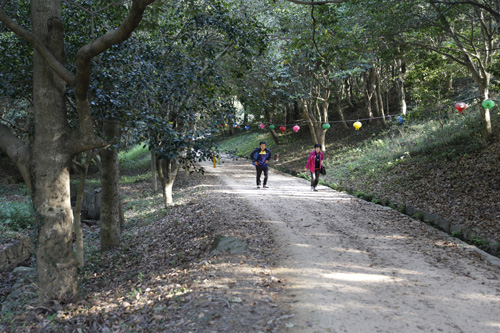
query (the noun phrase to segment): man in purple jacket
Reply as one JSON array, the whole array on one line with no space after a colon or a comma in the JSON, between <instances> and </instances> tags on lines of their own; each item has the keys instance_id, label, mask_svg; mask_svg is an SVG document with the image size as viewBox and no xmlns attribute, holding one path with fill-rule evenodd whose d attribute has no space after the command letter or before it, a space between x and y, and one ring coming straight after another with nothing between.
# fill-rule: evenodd
<instances>
[{"instance_id":1,"label":"man in purple jacket","mask_svg":"<svg viewBox=\"0 0 500 333\"><path fill-rule=\"evenodd\" d=\"M266 147L266 143L263 141L260 142L260 147L256 149L251 153L250 157L253 162L252 164L256 166L257 175L256 179L257 183L257 188L260 188L261 181L260 180L263 171L264 172L263 188L268 188L267 184L268 178L268 163L270 159L272 154L270 150Z\"/></svg>"}]
</instances>

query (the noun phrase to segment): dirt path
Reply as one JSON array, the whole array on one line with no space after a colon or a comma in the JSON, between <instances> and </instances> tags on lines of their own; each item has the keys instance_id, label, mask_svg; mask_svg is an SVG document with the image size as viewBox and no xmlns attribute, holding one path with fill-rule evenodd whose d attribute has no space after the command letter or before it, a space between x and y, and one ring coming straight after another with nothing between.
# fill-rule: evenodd
<instances>
[{"instance_id":1,"label":"dirt path","mask_svg":"<svg viewBox=\"0 0 500 333\"><path fill-rule=\"evenodd\" d=\"M272 273L284 281L287 290L281 302L294 316L287 325L290 332L500 332L500 272L497 260L430 227L390 209L363 201L320 185L319 192L310 192L309 182L270 170L269 189L257 189L255 185L255 169L245 160L226 160L215 168L205 164L208 173L219 176L227 186L220 190L246 202L260 219L271 225L281 260Z\"/></svg>"}]
</instances>

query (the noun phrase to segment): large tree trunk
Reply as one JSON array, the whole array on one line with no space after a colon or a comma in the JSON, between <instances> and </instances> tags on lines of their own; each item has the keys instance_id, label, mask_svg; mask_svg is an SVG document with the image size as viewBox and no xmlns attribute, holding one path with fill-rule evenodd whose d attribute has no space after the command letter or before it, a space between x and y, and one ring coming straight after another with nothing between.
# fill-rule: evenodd
<instances>
[{"instance_id":1,"label":"large tree trunk","mask_svg":"<svg viewBox=\"0 0 500 333\"><path fill-rule=\"evenodd\" d=\"M101 153L102 168L101 177L101 185L102 189L101 198L101 225L100 232L101 250L106 251L119 246L121 230L120 211L119 175L118 164L118 150L111 145L108 149L104 149ZM104 136L111 142L118 142L120 135L120 126L119 122L111 120L105 120L103 126Z\"/></svg>"},{"instance_id":2,"label":"large tree trunk","mask_svg":"<svg viewBox=\"0 0 500 333\"><path fill-rule=\"evenodd\" d=\"M38 284L40 289L39 299L43 305L53 300L63 303L73 302L79 298L77 275L77 264L72 245L73 214L71 208L69 185L70 181L69 170L72 158L69 148L69 128L66 121L65 84L49 67L39 53L34 51L34 60L33 87L35 133L32 150L33 202L36 214L38 236L36 253L37 259ZM59 1L31 1L31 10L33 31L53 53L60 62L64 63L63 23L61 17L61 5Z\"/></svg>"}]
</instances>

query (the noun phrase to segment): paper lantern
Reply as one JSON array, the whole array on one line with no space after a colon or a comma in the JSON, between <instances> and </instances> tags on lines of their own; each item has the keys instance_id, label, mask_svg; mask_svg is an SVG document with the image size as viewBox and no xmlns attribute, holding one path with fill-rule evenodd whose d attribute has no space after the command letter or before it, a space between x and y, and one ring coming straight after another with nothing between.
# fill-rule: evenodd
<instances>
[{"instance_id":1,"label":"paper lantern","mask_svg":"<svg viewBox=\"0 0 500 333\"><path fill-rule=\"evenodd\" d=\"M249 126L245 126L245 130L249 130Z\"/></svg>"},{"instance_id":2,"label":"paper lantern","mask_svg":"<svg viewBox=\"0 0 500 333\"><path fill-rule=\"evenodd\" d=\"M322 128L326 130L328 130L330 128L330 124L326 123L322 125Z\"/></svg>"},{"instance_id":3,"label":"paper lantern","mask_svg":"<svg viewBox=\"0 0 500 333\"><path fill-rule=\"evenodd\" d=\"M235 129L236 128L238 128L240 127L236 124L234 124Z\"/></svg>"},{"instance_id":4,"label":"paper lantern","mask_svg":"<svg viewBox=\"0 0 500 333\"><path fill-rule=\"evenodd\" d=\"M406 121L402 116L398 116L396 119L396 121L399 123L397 124L403 125L407 122Z\"/></svg>"},{"instance_id":5,"label":"paper lantern","mask_svg":"<svg viewBox=\"0 0 500 333\"><path fill-rule=\"evenodd\" d=\"M294 131L297 132L301 129L300 128L298 125L295 125L293 128Z\"/></svg>"},{"instance_id":6,"label":"paper lantern","mask_svg":"<svg viewBox=\"0 0 500 333\"><path fill-rule=\"evenodd\" d=\"M354 126L355 130L359 130L360 127L361 129L362 123L358 121L357 121L353 124L353 128Z\"/></svg>"},{"instance_id":7,"label":"paper lantern","mask_svg":"<svg viewBox=\"0 0 500 333\"><path fill-rule=\"evenodd\" d=\"M261 130L262 128L263 130L265 126L262 122L260 125Z\"/></svg>"},{"instance_id":8,"label":"paper lantern","mask_svg":"<svg viewBox=\"0 0 500 333\"><path fill-rule=\"evenodd\" d=\"M275 128L275 125L271 125L268 127L272 130L276 129Z\"/></svg>"},{"instance_id":9,"label":"paper lantern","mask_svg":"<svg viewBox=\"0 0 500 333\"><path fill-rule=\"evenodd\" d=\"M286 129L286 127L282 126L281 125L280 130L283 134L284 133Z\"/></svg>"},{"instance_id":10,"label":"paper lantern","mask_svg":"<svg viewBox=\"0 0 500 333\"><path fill-rule=\"evenodd\" d=\"M483 100L482 106L487 109L493 108L495 105L494 101L488 99L484 101Z\"/></svg>"},{"instance_id":11,"label":"paper lantern","mask_svg":"<svg viewBox=\"0 0 500 333\"><path fill-rule=\"evenodd\" d=\"M467 107L465 103L461 102L459 102L455 104L455 107L459 113L463 113L461 112Z\"/></svg>"}]
</instances>

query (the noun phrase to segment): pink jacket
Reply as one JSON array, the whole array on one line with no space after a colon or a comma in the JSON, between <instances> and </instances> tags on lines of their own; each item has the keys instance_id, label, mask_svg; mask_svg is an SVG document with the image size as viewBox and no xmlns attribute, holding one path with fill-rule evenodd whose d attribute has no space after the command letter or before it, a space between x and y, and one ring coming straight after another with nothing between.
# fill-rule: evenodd
<instances>
[{"instance_id":1,"label":"pink jacket","mask_svg":"<svg viewBox=\"0 0 500 333\"><path fill-rule=\"evenodd\" d=\"M315 168L315 162L316 154L315 150L310 153L310 154L307 161L306 168L312 172L314 172ZM320 167L321 167L324 157L323 152L320 151Z\"/></svg>"}]
</instances>

